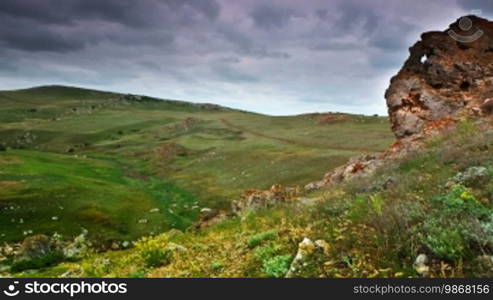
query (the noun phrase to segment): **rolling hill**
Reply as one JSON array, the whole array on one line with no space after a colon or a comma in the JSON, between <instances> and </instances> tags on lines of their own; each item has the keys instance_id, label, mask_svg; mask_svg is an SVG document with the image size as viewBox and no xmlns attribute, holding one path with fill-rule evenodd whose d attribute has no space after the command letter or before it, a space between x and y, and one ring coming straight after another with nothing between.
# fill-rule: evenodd
<instances>
[{"instance_id":1,"label":"rolling hill","mask_svg":"<svg viewBox=\"0 0 493 300\"><path fill-rule=\"evenodd\" d=\"M205 208L228 209L232 200L246 189L265 189L277 183L289 186L301 186L322 176L326 171L344 163L351 157L363 153L376 153L384 150L395 140L388 126L388 118L333 113L278 117L269 116L226 108L210 104L197 104L132 95L126 95L62 86L47 86L13 91L0 91L0 148L5 151L0 151L0 242L15 242L34 234L57 234L70 238L87 229L91 238L103 247L108 247L114 241L132 241L143 235L154 234L173 228L184 230L195 222L200 211Z\"/></svg>"}]
</instances>

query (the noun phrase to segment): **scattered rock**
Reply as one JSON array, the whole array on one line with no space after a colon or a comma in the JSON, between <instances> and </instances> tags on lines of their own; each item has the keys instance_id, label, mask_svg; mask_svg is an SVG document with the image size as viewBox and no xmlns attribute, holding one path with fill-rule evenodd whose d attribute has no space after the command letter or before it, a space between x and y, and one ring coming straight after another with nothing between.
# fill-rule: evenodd
<instances>
[{"instance_id":1,"label":"scattered rock","mask_svg":"<svg viewBox=\"0 0 493 300\"><path fill-rule=\"evenodd\" d=\"M228 214L224 211L206 208L203 208L199 217L199 220L192 226L192 230L200 230L204 228L206 228L223 220L227 218Z\"/></svg>"},{"instance_id":2,"label":"scattered rock","mask_svg":"<svg viewBox=\"0 0 493 300\"><path fill-rule=\"evenodd\" d=\"M351 179L358 178L362 176L366 176L373 173L376 169L383 165L386 162L380 157L367 155L365 156L351 158L349 162L341 166L336 168L330 172L326 174L322 180L318 182L310 183L304 187L308 191L317 189L331 184L343 182Z\"/></svg>"},{"instance_id":3,"label":"scattered rock","mask_svg":"<svg viewBox=\"0 0 493 300\"><path fill-rule=\"evenodd\" d=\"M48 236L44 235L33 235L35 236L28 237L23 241L21 246L20 253L21 256L27 259L42 257L48 254L52 249L52 241Z\"/></svg>"},{"instance_id":4,"label":"scattered rock","mask_svg":"<svg viewBox=\"0 0 493 300\"><path fill-rule=\"evenodd\" d=\"M239 215L246 211L254 211L265 208L269 207L295 199L299 196L300 192L297 188L286 188L279 184L277 184L272 186L270 190L266 191L254 190L247 190L241 195L239 200L232 201L232 209L233 213Z\"/></svg>"},{"instance_id":5,"label":"scattered rock","mask_svg":"<svg viewBox=\"0 0 493 300\"><path fill-rule=\"evenodd\" d=\"M113 241L111 245L111 249L114 250L119 250L120 248L120 246L118 242L117 241Z\"/></svg>"},{"instance_id":6,"label":"scattered rock","mask_svg":"<svg viewBox=\"0 0 493 300\"><path fill-rule=\"evenodd\" d=\"M88 231L84 229L82 233L78 236L74 238L73 242L64 247L63 250L64 256L68 258L80 258L86 254L88 250L90 245L88 241L87 242L87 237Z\"/></svg>"},{"instance_id":7,"label":"scattered rock","mask_svg":"<svg viewBox=\"0 0 493 300\"><path fill-rule=\"evenodd\" d=\"M83 275L83 268L81 267L82 266L76 265L71 267L73 268L60 275L60 278L81 278Z\"/></svg>"},{"instance_id":8,"label":"scattered rock","mask_svg":"<svg viewBox=\"0 0 493 300\"><path fill-rule=\"evenodd\" d=\"M296 255L293 260L289 269L289 270L285 276L286 278L290 278L301 268L302 268L304 262L310 254L311 255L314 251L316 246L315 245L311 240L305 237L302 242L301 241L298 245L298 250Z\"/></svg>"},{"instance_id":9,"label":"scattered rock","mask_svg":"<svg viewBox=\"0 0 493 300\"><path fill-rule=\"evenodd\" d=\"M470 167L465 171L457 174L447 182L446 186L449 187L453 186L455 184L459 184L468 185L480 182L484 182L490 180L490 175L488 169L484 167L480 166L478 167Z\"/></svg>"},{"instance_id":10,"label":"scattered rock","mask_svg":"<svg viewBox=\"0 0 493 300\"><path fill-rule=\"evenodd\" d=\"M290 266L289 270L285 276L287 278L292 278L298 276L303 270L310 262L316 262L317 258L316 256L328 256L330 251L330 245L326 241L322 240L318 240L314 242L308 238L305 237L298 245L298 249L296 254Z\"/></svg>"},{"instance_id":11,"label":"scattered rock","mask_svg":"<svg viewBox=\"0 0 493 300\"><path fill-rule=\"evenodd\" d=\"M428 262L428 257L424 254L419 254L416 258L414 263L414 267L417 273L421 275L422 276L426 276L429 274L430 268L427 264Z\"/></svg>"},{"instance_id":12,"label":"scattered rock","mask_svg":"<svg viewBox=\"0 0 493 300\"><path fill-rule=\"evenodd\" d=\"M187 248L181 245L170 242L169 242L166 247L166 249L171 250L169 251L183 252L187 250Z\"/></svg>"}]
</instances>

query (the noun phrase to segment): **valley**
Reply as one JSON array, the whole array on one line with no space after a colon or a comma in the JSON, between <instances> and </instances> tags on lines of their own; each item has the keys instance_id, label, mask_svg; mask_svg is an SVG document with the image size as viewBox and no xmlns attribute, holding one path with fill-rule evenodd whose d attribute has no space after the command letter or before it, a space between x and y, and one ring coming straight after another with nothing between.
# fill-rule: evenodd
<instances>
[{"instance_id":1,"label":"valley","mask_svg":"<svg viewBox=\"0 0 493 300\"><path fill-rule=\"evenodd\" d=\"M49 86L17 91L0 91L0 148L0 172L1 242L15 242L34 234L60 234L68 239L87 229L90 237L102 247L108 247L114 242L133 241L144 235L159 233L174 228L184 231L195 222L202 209L229 210L232 201L246 189L266 189L275 184L297 187L320 178L326 171L345 163L350 157L364 153L376 153L384 151L394 140L386 117L351 115L334 113L276 117L240 111L208 104L197 104L58 86Z\"/></svg>"}]
</instances>

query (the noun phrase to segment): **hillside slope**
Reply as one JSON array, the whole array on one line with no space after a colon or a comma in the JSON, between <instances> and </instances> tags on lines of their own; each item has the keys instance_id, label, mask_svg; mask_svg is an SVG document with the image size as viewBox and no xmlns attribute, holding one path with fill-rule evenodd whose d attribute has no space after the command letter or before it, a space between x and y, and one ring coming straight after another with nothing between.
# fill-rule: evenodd
<instances>
[{"instance_id":1,"label":"hillside slope","mask_svg":"<svg viewBox=\"0 0 493 300\"><path fill-rule=\"evenodd\" d=\"M201 230L183 232L176 229L142 238L129 249L96 253L88 248L85 233L69 244L40 236L27 239L20 248L20 256L33 249L32 245L42 245L53 254L21 259L14 248L4 259L4 270L18 276L103 277L462 277L493 277L493 98L492 52L493 22L471 16L484 34L479 40L466 44L452 40L446 31L425 33L410 50L410 56L402 69L392 80L386 95L393 131L398 140L386 152L357 157L327 173L323 179L307 186L304 194L291 196L276 184L268 191L247 191L235 204L237 215L214 222L215 216L205 213ZM241 131L247 137L268 141L274 145L281 142L283 149L311 147L326 153L346 153L379 148L379 143L368 142L379 132L378 119L341 115L316 115L282 118L236 115L233 120L222 115L213 124ZM298 174L316 167L304 162L297 166ZM351 140L340 137L341 132L354 134ZM321 124L330 124L322 134L317 130ZM357 128L373 128L363 136ZM268 119L269 128L261 126ZM459 20L449 27L457 28ZM265 161L259 169L264 171ZM336 129L331 134L327 128Z\"/></svg>"},{"instance_id":2,"label":"hillside slope","mask_svg":"<svg viewBox=\"0 0 493 300\"><path fill-rule=\"evenodd\" d=\"M194 223L200 211L205 208L229 209L231 201L246 189L267 188L276 183L292 186L302 185L321 176L325 171L343 163L350 157L360 153L383 151L393 141L387 118L332 114L273 117L239 111L208 104L197 104L58 86L50 86L16 91L0 91L0 146L4 151L0 151L0 242L15 242L36 234L62 234L67 240L87 229L90 237L101 248L107 248L116 242L132 241L143 235L158 233L173 228L184 230Z\"/></svg>"},{"instance_id":3,"label":"hillside slope","mask_svg":"<svg viewBox=\"0 0 493 300\"><path fill-rule=\"evenodd\" d=\"M182 232L174 230L141 240L132 249L100 253L84 252L78 261L61 263L53 267L19 273L15 276L84 277L342 277L461 277L493 276L493 261L489 255L493 248L492 234L493 196L493 131L490 124L463 121L455 131L428 139L425 147L419 152L399 160L360 180L336 184L320 192L308 202L305 198L261 210L254 211L226 220L197 232Z\"/></svg>"}]
</instances>

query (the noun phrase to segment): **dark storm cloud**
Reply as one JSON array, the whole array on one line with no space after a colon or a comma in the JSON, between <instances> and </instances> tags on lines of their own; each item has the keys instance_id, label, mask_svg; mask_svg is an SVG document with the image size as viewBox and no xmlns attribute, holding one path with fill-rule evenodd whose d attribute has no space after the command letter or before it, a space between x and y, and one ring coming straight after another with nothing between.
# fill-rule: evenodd
<instances>
[{"instance_id":1,"label":"dark storm cloud","mask_svg":"<svg viewBox=\"0 0 493 300\"><path fill-rule=\"evenodd\" d=\"M0 5L0 43L5 47L26 51L42 51L63 52L80 50L89 44L93 44L109 40L119 44L146 44L159 45L172 43L174 39L174 30L197 23L202 19L213 20L218 16L221 7L214 1L208 1L209 5L204 5L205 1L193 0L149 0L145 1L123 0L49 0L45 1L33 0L1 0Z\"/></svg>"},{"instance_id":2,"label":"dark storm cloud","mask_svg":"<svg viewBox=\"0 0 493 300\"><path fill-rule=\"evenodd\" d=\"M28 19L33 20L42 24L68 24L72 22L73 16L69 14L67 3L68 5L70 1L62 1L48 0L44 1L32 0L4 0L0 2L0 15L2 18L8 16L16 18ZM53 8L57 6L57 10Z\"/></svg>"},{"instance_id":3,"label":"dark storm cloud","mask_svg":"<svg viewBox=\"0 0 493 300\"><path fill-rule=\"evenodd\" d=\"M62 33L55 30L48 30L39 26L34 22L27 20L20 22L10 17L5 17L0 20L0 46L4 48L8 48L29 51L41 51L66 52L78 50L83 48L85 43L83 40Z\"/></svg>"},{"instance_id":4,"label":"dark storm cloud","mask_svg":"<svg viewBox=\"0 0 493 300\"><path fill-rule=\"evenodd\" d=\"M333 110L369 113L383 113L385 109L383 94L389 79L400 67L407 55L407 48L413 44L424 30L441 30L469 9L481 9L485 12L493 11L491 1L434 0L422 4L409 0L312 0L308 1L290 0L144 0L0 0L0 88L16 88L42 84L68 84L196 101L208 101L240 108L275 114L281 114Z\"/></svg>"},{"instance_id":5,"label":"dark storm cloud","mask_svg":"<svg viewBox=\"0 0 493 300\"><path fill-rule=\"evenodd\" d=\"M0 15L5 15L34 20L42 24L72 24L77 21L90 19L97 20L102 20L119 23L130 27L155 26L157 20L175 19L177 16L184 17L183 11L202 14L210 19L214 19L218 16L220 9L219 3L212 1L190 0L148 0L144 1L126 0L2 0L0 3ZM168 15L160 14L167 11Z\"/></svg>"},{"instance_id":6,"label":"dark storm cloud","mask_svg":"<svg viewBox=\"0 0 493 300\"><path fill-rule=\"evenodd\" d=\"M252 12L251 11L251 16L257 26L262 28L269 29L280 27L286 24L294 14L294 11L290 9L287 9L281 6L266 5L262 5L254 8Z\"/></svg>"}]
</instances>

